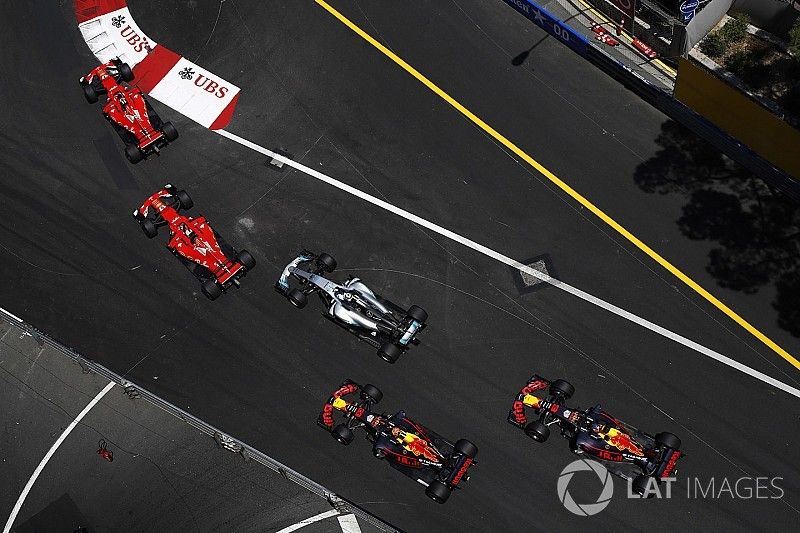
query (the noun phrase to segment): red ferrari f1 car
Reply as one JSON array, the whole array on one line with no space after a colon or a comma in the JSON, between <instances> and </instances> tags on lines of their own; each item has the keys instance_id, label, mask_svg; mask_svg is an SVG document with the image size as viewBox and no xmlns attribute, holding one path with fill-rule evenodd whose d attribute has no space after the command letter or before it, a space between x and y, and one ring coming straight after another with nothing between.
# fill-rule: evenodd
<instances>
[{"instance_id":1,"label":"red ferrari f1 car","mask_svg":"<svg viewBox=\"0 0 800 533\"><path fill-rule=\"evenodd\" d=\"M181 211L190 209L194 202L185 190L177 190L172 184L167 184L163 188L147 198L141 206L133 212L133 216L139 223L146 236L153 239L158 233L158 226L169 226L170 236L167 247L201 282L201 290L211 301L217 298L232 285L239 286L239 279L255 267L255 259L245 250L237 251L226 242L211 226L203 216L191 217L182 215Z\"/></svg>"},{"instance_id":2,"label":"red ferrari f1 car","mask_svg":"<svg viewBox=\"0 0 800 533\"><path fill-rule=\"evenodd\" d=\"M445 503L454 488L461 488L461 484L469 480L468 470L475 462L478 448L465 438L453 443L410 418L402 410L392 415L372 413L372 407L384 397L378 388L369 384L362 386L347 379L333 394L326 403L318 419L318 424L343 445L349 445L354 437L353 429L364 428L367 438L373 445L373 453L376 458L387 460L391 466L425 486L427 496L438 503ZM337 424L334 418L335 413L343 421Z\"/></svg>"},{"instance_id":3,"label":"red ferrari f1 car","mask_svg":"<svg viewBox=\"0 0 800 533\"><path fill-rule=\"evenodd\" d=\"M109 121L126 144L125 155L130 162L135 164L153 153L158 154L160 149L178 138L178 133L171 122L163 122L144 97L140 89L126 85L135 77L129 66L118 58L97 67L79 80L86 99L90 104L97 103L99 94L106 94L107 98L103 110L103 115Z\"/></svg>"},{"instance_id":4,"label":"red ferrari f1 car","mask_svg":"<svg viewBox=\"0 0 800 533\"><path fill-rule=\"evenodd\" d=\"M658 483L676 473L676 463L682 455L680 438L670 433L662 432L653 436L643 432L613 417L598 405L586 410L566 407L565 403L576 391L571 384L561 379L551 381L534 374L519 392L508 415L508 421L523 430L529 437L538 442L544 442L549 437L551 425L559 428L562 435L569 440L572 451L577 454L584 454L603 463L611 473L632 481L632 490L640 495L648 494L652 478ZM537 418L529 422L525 408L532 408ZM543 396L534 395L538 391L547 391Z\"/></svg>"}]
</instances>

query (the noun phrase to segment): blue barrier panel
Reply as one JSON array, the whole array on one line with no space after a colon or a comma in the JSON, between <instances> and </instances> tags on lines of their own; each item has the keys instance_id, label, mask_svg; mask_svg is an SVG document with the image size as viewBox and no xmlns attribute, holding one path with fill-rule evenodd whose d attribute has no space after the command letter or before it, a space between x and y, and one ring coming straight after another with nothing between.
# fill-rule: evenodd
<instances>
[{"instance_id":1,"label":"blue barrier panel","mask_svg":"<svg viewBox=\"0 0 800 533\"><path fill-rule=\"evenodd\" d=\"M550 34L582 56L586 54L588 43L585 37L557 18L540 6L530 0L504 0L504 1Z\"/></svg>"}]
</instances>

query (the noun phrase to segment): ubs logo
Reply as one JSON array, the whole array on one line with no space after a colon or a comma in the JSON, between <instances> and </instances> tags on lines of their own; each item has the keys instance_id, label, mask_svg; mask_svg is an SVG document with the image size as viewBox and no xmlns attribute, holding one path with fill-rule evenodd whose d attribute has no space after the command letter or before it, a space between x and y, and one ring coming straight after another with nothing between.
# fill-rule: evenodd
<instances>
[{"instance_id":1,"label":"ubs logo","mask_svg":"<svg viewBox=\"0 0 800 533\"><path fill-rule=\"evenodd\" d=\"M136 52L141 52L146 49L148 53L153 50L147 38L138 34L129 24L122 29L120 31L120 36L124 38L128 44L130 44Z\"/></svg>"},{"instance_id":2,"label":"ubs logo","mask_svg":"<svg viewBox=\"0 0 800 533\"><path fill-rule=\"evenodd\" d=\"M177 74L182 80L192 81L198 87L220 99L224 98L230 88L223 86L218 82L200 73L195 71L189 67L186 67Z\"/></svg>"}]
</instances>

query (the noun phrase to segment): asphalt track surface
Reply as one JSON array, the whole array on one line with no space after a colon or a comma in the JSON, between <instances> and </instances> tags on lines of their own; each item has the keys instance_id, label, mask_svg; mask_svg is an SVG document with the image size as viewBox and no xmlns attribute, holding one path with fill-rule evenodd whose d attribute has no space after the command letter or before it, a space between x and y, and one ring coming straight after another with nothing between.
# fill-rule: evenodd
<instances>
[{"instance_id":1,"label":"asphalt track surface","mask_svg":"<svg viewBox=\"0 0 800 533\"><path fill-rule=\"evenodd\" d=\"M800 506L800 470L795 449L800 413L796 399L549 286L521 296L513 272L504 266L292 170L274 171L261 157L164 109L160 113L177 125L182 137L158 158L132 168L124 159L120 144L98 110L85 104L75 81L96 63L76 30L72 8L37 0L2 6L2 152L0 304L51 335L409 531L629 530L633 529L786 530L796 523ZM796 371L524 165L312 2L140 2L128 6L146 33L244 89L229 130L264 146L285 151L296 160L520 260L549 254L558 278L797 387ZM641 193L631 180L635 167L658 151L655 141L665 117L535 28L502 3L459 0L455 2L335 2L336 7L597 204L791 352L798 354L798 340L776 327L770 300L719 289L704 269L708 245L684 238L675 226L680 200ZM621 482L609 507L596 517L579 518L562 509L555 490L558 473L573 459L563 438L538 446L504 421L513 396L532 372L569 379L578 389L573 401L581 407L599 401L614 414L652 432L670 431L681 436L686 453L671 500L626 500ZM442 507L429 502L418 485L373 459L364 440L344 449L313 424L322 401L345 376L380 386L385 410L401 408L444 435L469 438L479 446L479 464L467 486ZM303 247L335 255L343 275L356 274L401 305L420 304L431 314L422 342L392 367L379 360L373 350L323 319L313 301L303 312L293 309L271 289L280 269ZM193 279L159 242L148 241L129 215L142 199L167 181L189 189L197 207L230 242L253 253L259 265L241 286L213 303L204 299ZM781 499L692 498L685 488L688 476L704 480L780 476ZM536 44L524 67L513 67L510 59ZM595 498L600 488L589 487L580 501Z\"/></svg>"}]
</instances>

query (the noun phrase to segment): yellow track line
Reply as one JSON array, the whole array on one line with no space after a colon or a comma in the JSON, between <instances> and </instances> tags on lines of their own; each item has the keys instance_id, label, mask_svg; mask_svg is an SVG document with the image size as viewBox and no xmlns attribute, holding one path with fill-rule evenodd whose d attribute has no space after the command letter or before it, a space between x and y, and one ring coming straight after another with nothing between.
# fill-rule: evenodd
<instances>
[{"instance_id":1,"label":"yellow track line","mask_svg":"<svg viewBox=\"0 0 800 533\"><path fill-rule=\"evenodd\" d=\"M796 368L800 370L800 362L794 357L735 312L673 265L583 196L482 120L422 74L359 27L323 0L314 1L354 32L414 77L488 134L530 165L587 209L649 256L676 277L691 288L767 346Z\"/></svg>"}]
</instances>

